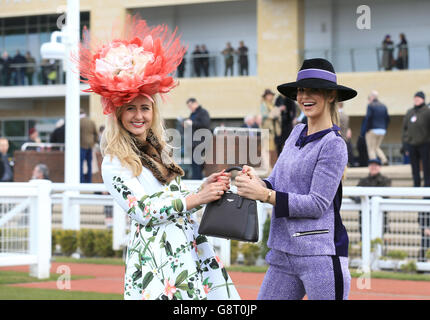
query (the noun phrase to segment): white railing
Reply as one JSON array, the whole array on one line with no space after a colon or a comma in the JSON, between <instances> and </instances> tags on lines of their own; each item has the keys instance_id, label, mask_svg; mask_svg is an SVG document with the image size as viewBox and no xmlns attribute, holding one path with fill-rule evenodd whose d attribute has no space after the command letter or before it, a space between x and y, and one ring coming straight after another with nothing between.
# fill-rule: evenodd
<instances>
[{"instance_id":1,"label":"white railing","mask_svg":"<svg viewBox=\"0 0 430 320\"><path fill-rule=\"evenodd\" d=\"M361 258L360 265L364 272L374 269L385 268L390 269L407 262L405 261L398 262L393 259L381 257L381 251L388 245L384 242L386 235L384 232L384 213L400 213L407 217L418 212L430 212L430 200L423 200L422 197L430 197L430 188L416 188L408 187L404 188L392 187L343 187L343 198L341 210L344 211L352 210L361 211L361 224L362 228L361 233ZM403 250L411 246L405 243L405 239L402 239L402 234L398 232L394 237L398 239L398 244L393 247ZM418 271L430 271L430 262L417 262L416 265ZM380 238L383 242L382 247L371 249L371 242ZM360 204L355 203L345 197L360 197ZM419 230L418 221L416 221L415 229ZM391 197L386 199L381 197ZM424 248L428 251L430 248ZM421 250L421 244L419 249Z\"/></svg>"},{"instance_id":2,"label":"white railing","mask_svg":"<svg viewBox=\"0 0 430 320\"><path fill-rule=\"evenodd\" d=\"M51 200L50 196L51 188L51 182L44 180L35 180L28 183L0 183L0 196L2 209L0 215L0 266L30 265L30 274L38 278L49 278L50 270L51 246Z\"/></svg>"},{"instance_id":3,"label":"white railing","mask_svg":"<svg viewBox=\"0 0 430 320\"><path fill-rule=\"evenodd\" d=\"M109 194L94 194L94 192L107 193L104 184L88 184L68 185L40 180L27 183L0 183L0 221L1 237L0 266L30 264L38 267L32 267L32 273L42 277L46 276L46 271L51 255L51 206L62 205L62 228L79 230L82 223L81 219L84 213L82 208L86 206L103 207L108 206L113 208L113 248L117 250L126 246L128 241L129 220L126 213L120 208ZM361 211L361 228L360 239L355 241L355 245L360 247L359 258L352 261L365 270L394 267L397 262L381 257L382 251L410 249L415 252L420 248L420 227L416 220L417 212L430 212L430 200L423 200L422 197L430 197L430 188L398 188L344 187L341 214L354 213L354 226L346 225L349 234L357 235L358 212ZM230 265L230 240L208 237L226 266ZM271 209L270 205L258 203L260 242L262 238L264 223ZM191 191L197 189L202 182L198 180L186 180L185 183ZM384 232L384 212L388 212L391 233ZM381 239L385 242L372 253L371 242L376 239ZM430 270L430 263L416 262L417 270ZM16 244L18 240L28 244L22 249L8 245L8 241ZM27 231L14 238L11 232L14 228ZM355 203L349 197L360 197L360 203ZM401 219L409 219L406 226L402 225ZM413 230L409 233L397 231L405 229ZM397 240L394 244L389 242L390 238ZM412 260L416 260L416 256L409 254ZM18 216L27 214L29 219ZM7 240L8 231L12 240ZM93 215L104 214L99 211ZM233 185L232 192L236 191Z\"/></svg>"}]
</instances>

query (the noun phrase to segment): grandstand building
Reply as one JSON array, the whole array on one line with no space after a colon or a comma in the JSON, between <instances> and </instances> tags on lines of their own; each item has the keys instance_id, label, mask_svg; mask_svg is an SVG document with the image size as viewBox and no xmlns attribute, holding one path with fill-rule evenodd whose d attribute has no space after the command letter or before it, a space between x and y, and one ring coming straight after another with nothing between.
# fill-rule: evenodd
<instances>
[{"instance_id":1,"label":"grandstand building","mask_svg":"<svg viewBox=\"0 0 430 320\"><path fill-rule=\"evenodd\" d=\"M124 21L125 15L138 13L151 24L166 23L172 30L177 26L183 40L189 47L186 57L184 77L180 79L180 86L172 92L161 113L172 128L178 117L187 117L189 113L185 101L193 95L209 111L213 121L213 127L222 122L226 125L240 125L246 115L259 113L261 95L266 87L275 91L278 84L293 80L304 58L324 57L332 61L338 74L339 82L356 89L359 96L343 105L350 118L354 144L367 106L367 97L371 90L378 90L381 101L387 105L392 120L383 145L392 162L400 161L399 149L403 116L412 105L412 97L416 91L424 91L430 98L430 23L428 17L430 2L423 0L369 0L366 8L359 8L363 2L356 0L123 0L80 0L81 26L88 26L91 36L102 39L110 35L113 21ZM0 53L7 51L10 57L14 57L18 49L23 56L28 50L35 59L34 72L21 82L11 74L6 87L4 73L0 79L0 136L6 136L11 142L10 153L27 141L29 129L35 126L46 142L56 123L65 113L65 85L61 64L43 61L40 56L40 45L48 41L52 32L57 30L66 6L66 0L0 0ZM381 64L382 54L381 44L386 34L390 34L394 43L394 57L396 57L400 33L404 33L408 39L409 60L407 69L385 71ZM234 75L225 76L223 51L228 41L236 50L241 40L248 47L249 75L239 75L237 58L234 62ZM98 96L81 93L81 105L99 125L105 124ZM197 45L205 44L209 53L208 77L203 72L198 76L193 63L192 53Z\"/></svg>"}]
</instances>

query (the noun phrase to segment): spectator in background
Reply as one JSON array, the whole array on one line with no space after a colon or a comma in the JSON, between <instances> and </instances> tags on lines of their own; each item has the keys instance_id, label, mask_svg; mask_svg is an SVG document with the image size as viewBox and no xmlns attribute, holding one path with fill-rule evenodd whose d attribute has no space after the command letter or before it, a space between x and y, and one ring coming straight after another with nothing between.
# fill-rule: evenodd
<instances>
[{"instance_id":1,"label":"spectator in background","mask_svg":"<svg viewBox=\"0 0 430 320\"><path fill-rule=\"evenodd\" d=\"M249 66L248 61L248 48L244 45L244 41L240 41L239 46L236 52L238 54L239 74L240 75L242 76L247 75L248 77L249 73L249 69L248 71Z\"/></svg>"},{"instance_id":2,"label":"spectator in background","mask_svg":"<svg viewBox=\"0 0 430 320\"><path fill-rule=\"evenodd\" d=\"M364 167L368 165L368 159L369 161L365 136L366 132L365 133L366 127L366 118L364 117L361 124L360 133L357 139L357 143L356 145L358 153L358 159L357 157L359 167Z\"/></svg>"},{"instance_id":3,"label":"spectator in background","mask_svg":"<svg viewBox=\"0 0 430 320\"><path fill-rule=\"evenodd\" d=\"M230 71L230 75L233 76L233 70L234 56L233 56L235 51L234 50L230 42L227 42L226 47L222 52L223 56L224 56L225 66L225 76L227 76L229 69Z\"/></svg>"},{"instance_id":4,"label":"spectator in background","mask_svg":"<svg viewBox=\"0 0 430 320\"><path fill-rule=\"evenodd\" d=\"M405 34L401 33L399 36L400 38L400 42L397 46L398 50L398 53L396 61L396 66L399 70L408 69L408 46Z\"/></svg>"},{"instance_id":5,"label":"spectator in background","mask_svg":"<svg viewBox=\"0 0 430 320\"><path fill-rule=\"evenodd\" d=\"M387 165L388 161L384 153L380 147L385 136L390 120L388 113L387 107L378 100L378 91L373 90L369 96L368 99L369 102L364 122L365 122L365 136L367 148L368 155L369 159L374 159L379 157L383 165Z\"/></svg>"},{"instance_id":6,"label":"spectator in background","mask_svg":"<svg viewBox=\"0 0 430 320\"><path fill-rule=\"evenodd\" d=\"M202 45L201 46L201 53L202 57L200 58L201 64L201 68L206 78L207 77L209 76L209 52L204 44Z\"/></svg>"},{"instance_id":7,"label":"spectator in background","mask_svg":"<svg viewBox=\"0 0 430 320\"><path fill-rule=\"evenodd\" d=\"M13 171L8 158L9 143L7 139L5 138L0 138L0 168L1 166L0 175L0 182L12 182L13 180Z\"/></svg>"},{"instance_id":8,"label":"spectator in background","mask_svg":"<svg viewBox=\"0 0 430 320\"><path fill-rule=\"evenodd\" d=\"M26 58L21 54L19 50L17 50L16 55L12 58L12 63L16 65L19 65L14 67L14 84L17 85L24 85L25 73L26 67L24 66L27 62Z\"/></svg>"},{"instance_id":9,"label":"spectator in background","mask_svg":"<svg viewBox=\"0 0 430 320\"><path fill-rule=\"evenodd\" d=\"M244 122L241 127L244 128L254 128L255 126L255 117L251 115L248 115L244 117Z\"/></svg>"},{"instance_id":10,"label":"spectator in background","mask_svg":"<svg viewBox=\"0 0 430 320\"><path fill-rule=\"evenodd\" d=\"M341 135L345 141L347 146L348 154L348 165L353 167L354 163L354 158L352 145L351 140L352 133L350 128L349 125L349 117L344 110L343 106L343 102L339 102L338 104L339 118L339 126L341 130Z\"/></svg>"},{"instance_id":11,"label":"spectator in background","mask_svg":"<svg viewBox=\"0 0 430 320\"><path fill-rule=\"evenodd\" d=\"M28 83L28 85L33 85L33 75L35 71L35 63L36 63L35 59L28 50L25 57L25 58L28 65L27 66L25 69L25 73Z\"/></svg>"},{"instance_id":12,"label":"spectator in background","mask_svg":"<svg viewBox=\"0 0 430 320\"><path fill-rule=\"evenodd\" d=\"M35 143L40 143L42 142L40 136L39 138L39 133L35 127L29 129L29 140L26 142Z\"/></svg>"},{"instance_id":13,"label":"spectator in background","mask_svg":"<svg viewBox=\"0 0 430 320\"><path fill-rule=\"evenodd\" d=\"M201 62L201 50L199 46L197 45L196 44L195 50L192 52L193 58L194 75L197 77L200 77L201 75L201 67L202 69Z\"/></svg>"},{"instance_id":14,"label":"spectator in background","mask_svg":"<svg viewBox=\"0 0 430 320\"><path fill-rule=\"evenodd\" d=\"M191 127L192 129L192 138L195 132L200 129L206 129L210 130L210 125L211 121L210 116L207 110L202 107L195 98L189 98L186 103L188 108L191 112L190 117L184 121L184 128ZM195 159L194 154L195 149L200 143L199 141L195 141L192 139L192 179L199 180L203 179L203 173L202 175L203 166L202 159Z\"/></svg>"},{"instance_id":15,"label":"spectator in background","mask_svg":"<svg viewBox=\"0 0 430 320\"><path fill-rule=\"evenodd\" d=\"M7 51L4 51L1 58L2 69L1 78L1 82L0 84L4 86L8 86L11 85L11 75L12 69L11 71L10 64L12 63L12 59L9 56Z\"/></svg>"},{"instance_id":16,"label":"spectator in background","mask_svg":"<svg viewBox=\"0 0 430 320\"><path fill-rule=\"evenodd\" d=\"M92 183L92 156L93 150L94 145L98 142L98 134L96 126L94 122L88 117L83 109L81 109L80 114L80 178L80 183ZM84 170L84 162L86 162L86 170Z\"/></svg>"},{"instance_id":17,"label":"spectator in background","mask_svg":"<svg viewBox=\"0 0 430 320\"><path fill-rule=\"evenodd\" d=\"M258 115L255 115L254 119L254 123L253 128L261 128L262 124L262 115L260 114L256 114Z\"/></svg>"},{"instance_id":18,"label":"spectator in background","mask_svg":"<svg viewBox=\"0 0 430 320\"><path fill-rule=\"evenodd\" d=\"M425 95L421 90L414 95L414 107L408 110L403 121L403 129L402 136L403 148L409 156L411 165L414 187L421 187L420 165L421 163L424 174L424 187L430 187L430 109L425 103Z\"/></svg>"},{"instance_id":19,"label":"spectator in background","mask_svg":"<svg viewBox=\"0 0 430 320\"><path fill-rule=\"evenodd\" d=\"M390 35L386 35L383 42L382 43L382 67L387 71L392 70L392 69L395 64L394 55L393 56L394 50L394 44L392 40Z\"/></svg>"},{"instance_id":20,"label":"spectator in background","mask_svg":"<svg viewBox=\"0 0 430 320\"><path fill-rule=\"evenodd\" d=\"M362 187L391 187L392 181L387 177L381 174L381 161L378 159L370 159L368 162L368 166L369 172L368 176L359 180L357 186ZM384 233L388 232L388 225L387 214L388 213L384 212ZM361 227L361 210L359 213L359 231L361 236L362 225ZM360 197L352 197L355 203L360 203L361 201Z\"/></svg>"},{"instance_id":21,"label":"spectator in background","mask_svg":"<svg viewBox=\"0 0 430 320\"><path fill-rule=\"evenodd\" d=\"M275 141L276 137L281 136L281 111L285 111L285 107L275 107L273 99L275 95L270 89L266 89L262 96L262 101L260 106L260 110L262 117L262 129L269 129L269 162L271 167L273 167L277 159L277 149Z\"/></svg>"},{"instance_id":22,"label":"spectator in background","mask_svg":"<svg viewBox=\"0 0 430 320\"><path fill-rule=\"evenodd\" d=\"M285 142L289 136L293 128L296 117L296 105L295 101L286 97L282 95L278 95L274 105L281 108L281 119L280 117L281 125L281 134L276 142L277 147L278 155L280 154L283 148Z\"/></svg>"},{"instance_id":23,"label":"spectator in background","mask_svg":"<svg viewBox=\"0 0 430 320\"><path fill-rule=\"evenodd\" d=\"M34 168L32 174L32 178L30 179L44 179L49 180L49 171L48 166L42 163L38 163Z\"/></svg>"},{"instance_id":24,"label":"spectator in background","mask_svg":"<svg viewBox=\"0 0 430 320\"><path fill-rule=\"evenodd\" d=\"M178 65L177 74L179 78L183 78L185 73L186 65L186 59L185 57L186 53L185 53L183 58L182 59L180 64Z\"/></svg>"},{"instance_id":25,"label":"spectator in background","mask_svg":"<svg viewBox=\"0 0 430 320\"><path fill-rule=\"evenodd\" d=\"M421 230L421 246L418 261L422 262L426 262L430 257L430 212L419 212L418 215L418 220Z\"/></svg>"},{"instance_id":26,"label":"spectator in background","mask_svg":"<svg viewBox=\"0 0 430 320\"><path fill-rule=\"evenodd\" d=\"M50 137L50 142L53 143L65 143L65 124L64 119L60 119L56 124L56 127L52 133Z\"/></svg>"}]
</instances>

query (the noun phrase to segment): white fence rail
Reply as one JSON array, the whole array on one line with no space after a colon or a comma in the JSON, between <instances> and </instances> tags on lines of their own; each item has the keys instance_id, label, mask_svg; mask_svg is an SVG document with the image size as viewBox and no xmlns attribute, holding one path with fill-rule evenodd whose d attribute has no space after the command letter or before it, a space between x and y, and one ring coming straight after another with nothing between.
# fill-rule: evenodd
<instances>
[{"instance_id":1,"label":"white fence rail","mask_svg":"<svg viewBox=\"0 0 430 320\"><path fill-rule=\"evenodd\" d=\"M39 180L28 183L0 183L0 203L1 207L0 218L0 266L23 265L30 265L30 274L39 278L45 278L49 277L51 253L51 182L44 180Z\"/></svg>"},{"instance_id":2,"label":"white fence rail","mask_svg":"<svg viewBox=\"0 0 430 320\"><path fill-rule=\"evenodd\" d=\"M128 241L129 220L126 214L107 193L104 184L88 184L68 185L43 181L32 181L28 183L0 183L0 266L29 264L33 265L31 273L40 277L49 276L49 262L51 255L51 221L62 228L79 230L83 226L89 227L93 220L99 229L113 227L113 248L117 250L125 246ZM394 268L400 264L389 257L389 253L396 250L406 252L405 262L409 260L417 261L417 270L430 271L430 263L418 261L419 253L430 249L423 230L429 227L419 221L419 212L430 213L430 200L423 200L422 197L430 197L430 188L396 188L344 187L341 213L351 241L350 253L352 265L358 266L366 270L382 268ZM230 265L230 240L209 237L209 240L226 266ZM270 205L258 203L260 240L262 239L264 223L271 209ZM202 181L188 180L184 181L190 189L196 189ZM376 239L381 239L383 243L373 250L370 243ZM357 203L350 197L358 197L361 201ZM54 213L51 219L51 209ZM106 225L107 217L110 222Z\"/></svg>"}]
</instances>

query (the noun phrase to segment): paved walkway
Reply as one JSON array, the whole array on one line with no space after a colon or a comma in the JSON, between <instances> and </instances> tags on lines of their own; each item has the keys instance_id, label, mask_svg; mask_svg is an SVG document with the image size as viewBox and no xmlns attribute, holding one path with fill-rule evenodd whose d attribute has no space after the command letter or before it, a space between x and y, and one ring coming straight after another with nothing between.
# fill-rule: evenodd
<instances>
[{"instance_id":1,"label":"paved walkway","mask_svg":"<svg viewBox=\"0 0 430 320\"><path fill-rule=\"evenodd\" d=\"M430 300L430 282L376 279L371 279L368 285L369 289L360 289L363 283L359 279L353 278L351 283L350 300ZM57 263L53 262L51 269L51 273L56 274L59 266L67 265L70 269L71 275L83 275L92 276L96 277L92 279L71 280L71 290L76 291L81 291L123 294L123 280L124 266L68 263ZM253 273L231 272L229 273L239 292L243 300L255 300L264 277L264 273ZM16 284L12 286L23 287L57 289L57 281L50 281L48 282ZM0 270L11 270L28 272L28 266L21 267L6 267L0 268Z\"/></svg>"}]
</instances>

